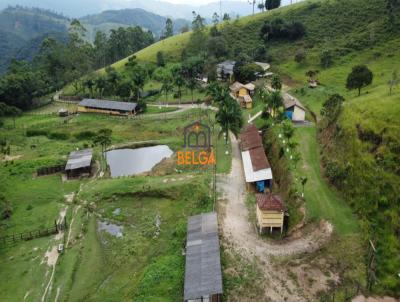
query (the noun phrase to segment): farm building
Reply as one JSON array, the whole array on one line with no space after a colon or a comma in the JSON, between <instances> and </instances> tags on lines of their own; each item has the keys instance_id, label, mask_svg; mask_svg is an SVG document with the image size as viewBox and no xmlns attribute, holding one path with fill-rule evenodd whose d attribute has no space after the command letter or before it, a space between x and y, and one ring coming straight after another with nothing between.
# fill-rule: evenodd
<instances>
[{"instance_id":1,"label":"farm building","mask_svg":"<svg viewBox=\"0 0 400 302\"><path fill-rule=\"evenodd\" d=\"M123 102L105 100L93 99L83 99L78 105L78 112L100 113L114 115L135 115L137 111L137 103Z\"/></svg>"},{"instance_id":2,"label":"farm building","mask_svg":"<svg viewBox=\"0 0 400 302\"><path fill-rule=\"evenodd\" d=\"M84 176L90 176L91 172L92 164L92 149L83 149L85 150L74 151L69 154L68 160L65 169L68 178L74 178Z\"/></svg>"},{"instance_id":3,"label":"farm building","mask_svg":"<svg viewBox=\"0 0 400 302\"><path fill-rule=\"evenodd\" d=\"M185 277L184 286L184 301L189 302L217 302L221 301L223 292L222 285L222 278L220 258L220 250L218 234L217 214L213 212L190 217L188 221L187 235L186 252Z\"/></svg>"},{"instance_id":4,"label":"farm building","mask_svg":"<svg viewBox=\"0 0 400 302\"><path fill-rule=\"evenodd\" d=\"M262 140L257 128L254 125L250 124L245 127L240 136L241 142L241 152L245 177L248 189L249 189L251 184L255 184L258 192L264 192L266 188L272 188L272 170L267 158L263 147Z\"/></svg>"},{"instance_id":5,"label":"farm building","mask_svg":"<svg viewBox=\"0 0 400 302\"><path fill-rule=\"evenodd\" d=\"M251 96L254 94L255 86L255 85L251 83L245 84L245 85L239 82L234 82L230 87L230 89L232 93L235 97L241 97L247 95Z\"/></svg>"},{"instance_id":6,"label":"farm building","mask_svg":"<svg viewBox=\"0 0 400 302\"><path fill-rule=\"evenodd\" d=\"M280 228L282 234L284 222L285 211L285 207L283 202L280 196L276 194L256 194L257 210L256 208L257 219L257 223L261 234L264 228L270 228L271 233L273 228Z\"/></svg>"},{"instance_id":7,"label":"farm building","mask_svg":"<svg viewBox=\"0 0 400 302\"><path fill-rule=\"evenodd\" d=\"M285 93L284 97L285 115L291 120L295 122L302 122L305 120L305 116L306 108L301 104L299 100Z\"/></svg>"},{"instance_id":8,"label":"farm building","mask_svg":"<svg viewBox=\"0 0 400 302\"><path fill-rule=\"evenodd\" d=\"M58 111L58 115L61 117L67 117L69 114L68 110L64 108L62 108Z\"/></svg>"},{"instance_id":9,"label":"farm building","mask_svg":"<svg viewBox=\"0 0 400 302\"><path fill-rule=\"evenodd\" d=\"M227 79L231 80L233 73L234 65L237 63L234 61L228 60L217 64L217 78L221 80L225 80Z\"/></svg>"},{"instance_id":10,"label":"farm building","mask_svg":"<svg viewBox=\"0 0 400 302\"><path fill-rule=\"evenodd\" d=\"M249 83L245 85L239 82L234 82L230 87L231 94L235 97L236 97L239 102L241 106L241 107L249 109L253 107L252 106L253 101L251 97L254 93L255 88L255 84Z\"/></svg>"}]
</instances>

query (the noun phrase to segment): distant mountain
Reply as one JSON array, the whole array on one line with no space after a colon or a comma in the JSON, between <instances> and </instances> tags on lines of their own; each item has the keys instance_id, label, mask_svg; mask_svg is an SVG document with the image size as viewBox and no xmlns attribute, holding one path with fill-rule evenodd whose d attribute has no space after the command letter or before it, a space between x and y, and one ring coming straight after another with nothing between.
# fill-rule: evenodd
<instances>
[{"instance_id":1,"label":"distant mountain","mask_svg":"<svg viewBox=\"0 0 400 302\"><path fill-rule=\"evenodd\" d=\"M53 10L75 18L82 17L86 15L98 14L106 10L117 10L131 8L141 8L150 12L163 16L169 16L176 19L179 18L192 19L192 11L196 11L206 18L210 18L214 12L220 13L220 2L218 1L204 5L182 4L173 4L166 1L148 0L70 0L66 1L50 0L2 0L0 4L0 10L8 6L17 4L30 7L38 7ZM240 1L236 0L223 0L221 3L221 9L222 13L228 13L234 16L238 15L243 16L248 15L252 13L252 6L245 0ZM298 2L303 0L283 0L282 5Z\"/></svg>"},{"instance_id":2,"label":"distant mountain","mask_svg":"<svg viewBox=\"0 0 400 302\"><path fill-rule=\"evenodd\" d=\"M135 8L137 9L108 10L98 14L90 15L80 18L81 23L88 29L88 39L93 40L96 32L99 31L107 32L111 29L117 28L121 26L139 26L153 32L156 36L160 36L165 26L167 18L144 10ZM173 20L174 30L177 34L180 30L184 25L189 25L189 21L182 19Z\"/></svg>"},{"instance_id":3,"label":"distant mountain","mask_svg":"<svg viewBox=\"0 0 400 302\"><path fill-rule=\"evenodd\" d=\"M68 27L71 19L63 15L49 10L18 6L14 7L8 7L0 12L0 73L4 71L13 57L20 59L31 60L38 52L43 39L50 36L59 41L66 41L67 37ZM116 29L120 27L137 26L150 30L156 36L160 36L165 26L167 18L141 9L126 9L117 11L109 10L98 14L88 15L79 20L87 30L86 36L89 41L93 41L97 31L101 31L107 33L112 29ZM175 32L179 32L182 27L190 22L182 19L173 20Z\"/></svg>"},{"instance_id":4,"label":"distant mountain","mask_svg":"<svg viewBox=\"0 0 400 302\"><path fill-rule=\"evenodd\" d=\"M29 9L21 7L9 7L0 12L0 73L6 69L12 57L19 59L25 59L29 60L35 56L39 49L43 39L50 35L56 39L65 39L67 32L67 27L69 23L69 19L59 14L49 11L41 9Z\"/></svg>"}]
</instances>

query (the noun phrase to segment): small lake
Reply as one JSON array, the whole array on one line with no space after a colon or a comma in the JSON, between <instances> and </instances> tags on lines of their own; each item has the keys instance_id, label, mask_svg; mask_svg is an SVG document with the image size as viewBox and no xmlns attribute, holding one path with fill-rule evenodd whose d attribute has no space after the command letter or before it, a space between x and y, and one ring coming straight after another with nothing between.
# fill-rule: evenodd
<instances>
[{"instance_id":1,"label":"small lake","mask_svg":"<svg viewBox=\"0 0 400 302\"><path fill-rule=\"evenodd\" d=\"M111 172L111 177L129 176L151 171L154 166L160 162L165 158L169 158L174 152L166 145L158 145L156 146L146 147L134 149L121 149L113 150L106 152L107 162L110 168Z\"/></svg>"}]
</instances>

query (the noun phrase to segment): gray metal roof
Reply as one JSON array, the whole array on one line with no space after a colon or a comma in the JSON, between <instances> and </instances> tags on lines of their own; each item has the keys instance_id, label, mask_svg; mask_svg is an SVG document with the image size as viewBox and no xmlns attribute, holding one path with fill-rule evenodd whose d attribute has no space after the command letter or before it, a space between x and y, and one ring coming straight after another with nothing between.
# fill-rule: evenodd
<instances>
[{"instance_id":1,"label":"gray metal roof","mask_svg":"<svg viewBox=\"0 0 400 302\"><path fill-rule=\"evenodd\" d=\"M229 60L227 61L222 62L218 64L217 65L217 73L220 74L222 70L223 70L225 74L233 74L233 70L234 66L236 63L236 61L233 61Z\"/></svg>"},{"instance_id":2,"label":"gray metal roof","mask_svg":"<svg viewBox=\"0 0 400 302\"><path fill-rule=\"evenodd\" d=\"M79 104L79 106L83 106L88 107L102 109L116 110L123 111L130 111L130 112L136 109L138 103L122 102L105 100L95 99L83 99Z\"/></svg>"},{"instance_id":3,"label":"gray metal roof","mask_svg":"<svg viewBox=\"0 0 400 302\"><path fill-rule=\"evenodd\" d=\"M190 217L188 221L188 225L186 251L185 280L184 287L184 300L197 299L207 295L218 294L223 294L220 258L220 250L218 234L217 214L213 212Z\"/></svg>"},{"instance_id":4,"label":"gray metal roof","mask_svg":"<svg viewBox=\"0 0 400 302\"><path fill-rule=\"evenodd\" d=\"M85 150L74 151L70 153L65 169L66 170L72 170L81 168L88 167L91 165L92 157L92 149L83 149Z\"/></svg>"}]
</instances>

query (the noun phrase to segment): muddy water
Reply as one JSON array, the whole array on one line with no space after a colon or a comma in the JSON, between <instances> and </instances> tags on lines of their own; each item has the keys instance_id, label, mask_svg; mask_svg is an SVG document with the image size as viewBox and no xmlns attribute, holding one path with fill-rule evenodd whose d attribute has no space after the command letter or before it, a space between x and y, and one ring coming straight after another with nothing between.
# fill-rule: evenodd
<instances>
[{"instance_id":1,"label":"muddy water","mask_svg":"<svg viewBox=\"0 0 400 302\"><path fill-rule=\"evenodd\" d=\"M111 177L129 176L151 171L151 169L165 158L169 158L173 153L173 152L168 146L164 145L158 145L156 146L146 147L134 149L121 149L113 150L106 152L107 162L110 168L111 172Z\"/></svg>"},{"instance_id":2,"label":"muddy water","mask_svg":"<svg viewBox=\"0 0 400 302\"><path fill-rule=\"evenodd\" d=\"M123 236L122 232L123 228L123 226L119 226L115 224L110 223L105 221L98 221L98 231L104 231L115 237L119 238Z\"/></svg>"}]
</instances>

